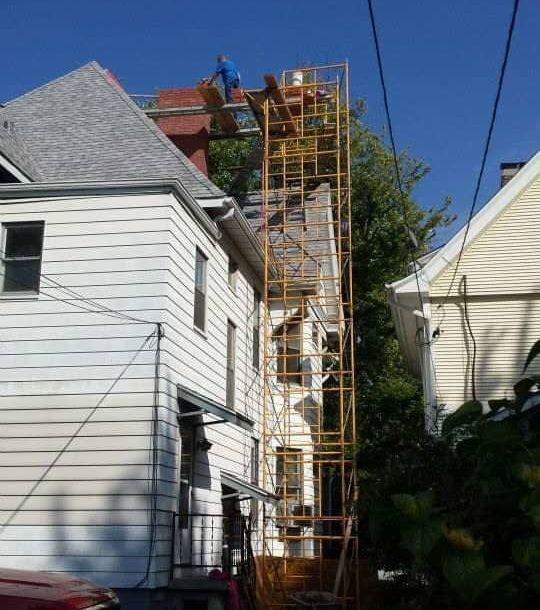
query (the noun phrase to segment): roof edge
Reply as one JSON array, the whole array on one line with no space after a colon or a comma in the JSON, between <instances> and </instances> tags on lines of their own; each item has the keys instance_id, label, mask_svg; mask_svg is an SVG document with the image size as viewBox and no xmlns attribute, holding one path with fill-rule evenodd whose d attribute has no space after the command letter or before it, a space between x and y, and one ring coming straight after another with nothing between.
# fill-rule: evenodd
<instances>
[{"instance_id":1,"label":"roof edge","mask_svg":"<svg viewBox=\"0 0 540 610\"><path fill-rule=\"evenodd\" d=\"M134 180L70 182L44 183L25 183L5 185L0 185L0 200L18 200L26 198L55 197L69 197L89 195L96 196L134 194L174 194L179 201L185 204L193 215L215 240L219 239L220 233L216 225L199 205L195 199L177 178L169 179L152 179Z\"/></svg>"},{"instance_id":2,"label":"roof edge","mask_svg":"<svg viewBox=\"0 0 540 610\"><path fill-rule=\"evenodd\" d=\"M510 204L536 179L540 176L540 151L534 155L512 180L503 187L474 215L469 224L470 225L464 249L468 247L487 227L491 225ZM467 227L467 222L425 265L418 273L424 289L428 288L433 282L446 268L452 264L460 252ZM390 284L391 290L402 292L417 292L415 272Z\"/></svg>"}]
</instances>

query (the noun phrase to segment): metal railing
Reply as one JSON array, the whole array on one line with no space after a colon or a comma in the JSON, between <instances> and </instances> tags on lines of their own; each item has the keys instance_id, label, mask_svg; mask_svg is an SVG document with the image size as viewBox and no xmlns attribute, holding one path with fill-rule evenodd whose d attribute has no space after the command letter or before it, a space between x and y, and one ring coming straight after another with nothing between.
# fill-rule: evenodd
<instances>
[{"instance_id":1,"label":"metal railing","mask_svg":"<svg viewBox=\"0 0 540 610\"><path fill-rule=\"evenodd\" d=\"M229 515L201 513L191 513L187 514L175 513L173 517L174 544L173 561L173 567L196 568L210 570L214 568L222 569L232 576L242 576L249 575L250 581L254 576L254 564L251 543L251 526L249 517L239 514Z\"/></svg>"}]
</instances>

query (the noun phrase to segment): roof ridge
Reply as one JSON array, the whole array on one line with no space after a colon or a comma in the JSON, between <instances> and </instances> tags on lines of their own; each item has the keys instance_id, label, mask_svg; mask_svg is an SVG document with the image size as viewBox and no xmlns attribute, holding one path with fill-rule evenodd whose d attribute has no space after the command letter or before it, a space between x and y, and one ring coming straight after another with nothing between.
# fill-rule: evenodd
<instances>
[{"instance_id":1,"label":"roof ridge","mask_svg":"<svg viewBox=\"0 0 540 610\"><path fill-rule=\"evenodd\" d=\"M180 160L193 177L201 186L208 187L204 179L213 184L215 184L197 168L170 140L160 129L135 103L121 86L114 83L108 76L106 70L96 62L92 62L84 67L92 67L117 94L123 100L134 116L136 116L154 137ZM217 185L214 185L216 189L221 190Z\"/></svg>"},{"instance_id":2,"label":"roof ridge","mask_svg":"<svg viewBox=\"0 0 540 610\"><path fill-rule=\"evenodd\" d=\"M74 73L82 70L89 67L93 67L96 68L100 64L93 60L58 77L28 91L4 103L4 107L7 109L12 105L20 100L22 100L50 86L61 82L69 77Z\"/></svg>"}]
</instances>

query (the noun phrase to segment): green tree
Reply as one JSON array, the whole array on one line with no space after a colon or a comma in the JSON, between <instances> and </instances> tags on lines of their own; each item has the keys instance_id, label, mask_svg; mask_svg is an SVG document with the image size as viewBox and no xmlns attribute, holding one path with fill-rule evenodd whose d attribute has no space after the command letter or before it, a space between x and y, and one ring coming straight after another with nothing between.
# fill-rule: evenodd
<instances>
[{"instance_id":1,"label":"green tree","mask_svg":"<svg viewBox=\"0 0 540 610\"><path fill-rule=\"evenodd\" d=\"M404 192L403 197L398 188L393 157L383 135L375 133L362 124L364 107L360 101L353 109L351 134L353 263L354 282L353 295L355 321L358 338L357 371L358 424L360 440L358 462L362 483L363 510L369 510L369 505L386 492L386 484L399 480L404 483L418 475L407 463L407 456L417 450L419 441L424 437L424 413L420 383L408 374L399 348L394 326L387 303L385 285L407 274L409 263L430 250L438 229L448 226L455 218L449 214L450 199L446 199L440 206L425 210L420 207L412 195L414 188L428 172L428 167L403 151L398 158ZM417 243L412 247L406 224L414 234Z\"/></svg>"},{"instance_id":2,"label":"green tree","mask_svg":"<svg viewBox=\"0 0 540 610\"><path fill-rule=\"evenodd\" d=\"M253 177L249 176L246 182L234 188L236 179L240 170L245 164L248 157L254 145L253 139L223 139L210 142L209 159L209 175L213 182L225 192L230 194L234 189L236 195L237 194L250 190L251 187L256 187L256 183L253 183Z\"/></svg>"}]
</instances>

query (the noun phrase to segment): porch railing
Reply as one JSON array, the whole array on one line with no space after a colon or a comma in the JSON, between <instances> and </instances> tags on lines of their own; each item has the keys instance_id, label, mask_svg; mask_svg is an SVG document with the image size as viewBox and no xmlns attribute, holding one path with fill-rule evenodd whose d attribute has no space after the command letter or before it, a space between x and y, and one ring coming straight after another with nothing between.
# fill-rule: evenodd
<instances>
[{"instance_id":1,"label":"porch railing","mask_svg":"<svg viewBox=\"0 0 540 610\"><path fill-rule=\"evenodd\" d=\"M253 556L251 544L251 526L249 517L239 514L229 515L201 513L193 513L185 514L175 513L173 517L173 526L174 542L173 549L174 567L209 569L216 568L222 569L233 576L245 575L253 569Z\"/></svg>"}]
</instances>

